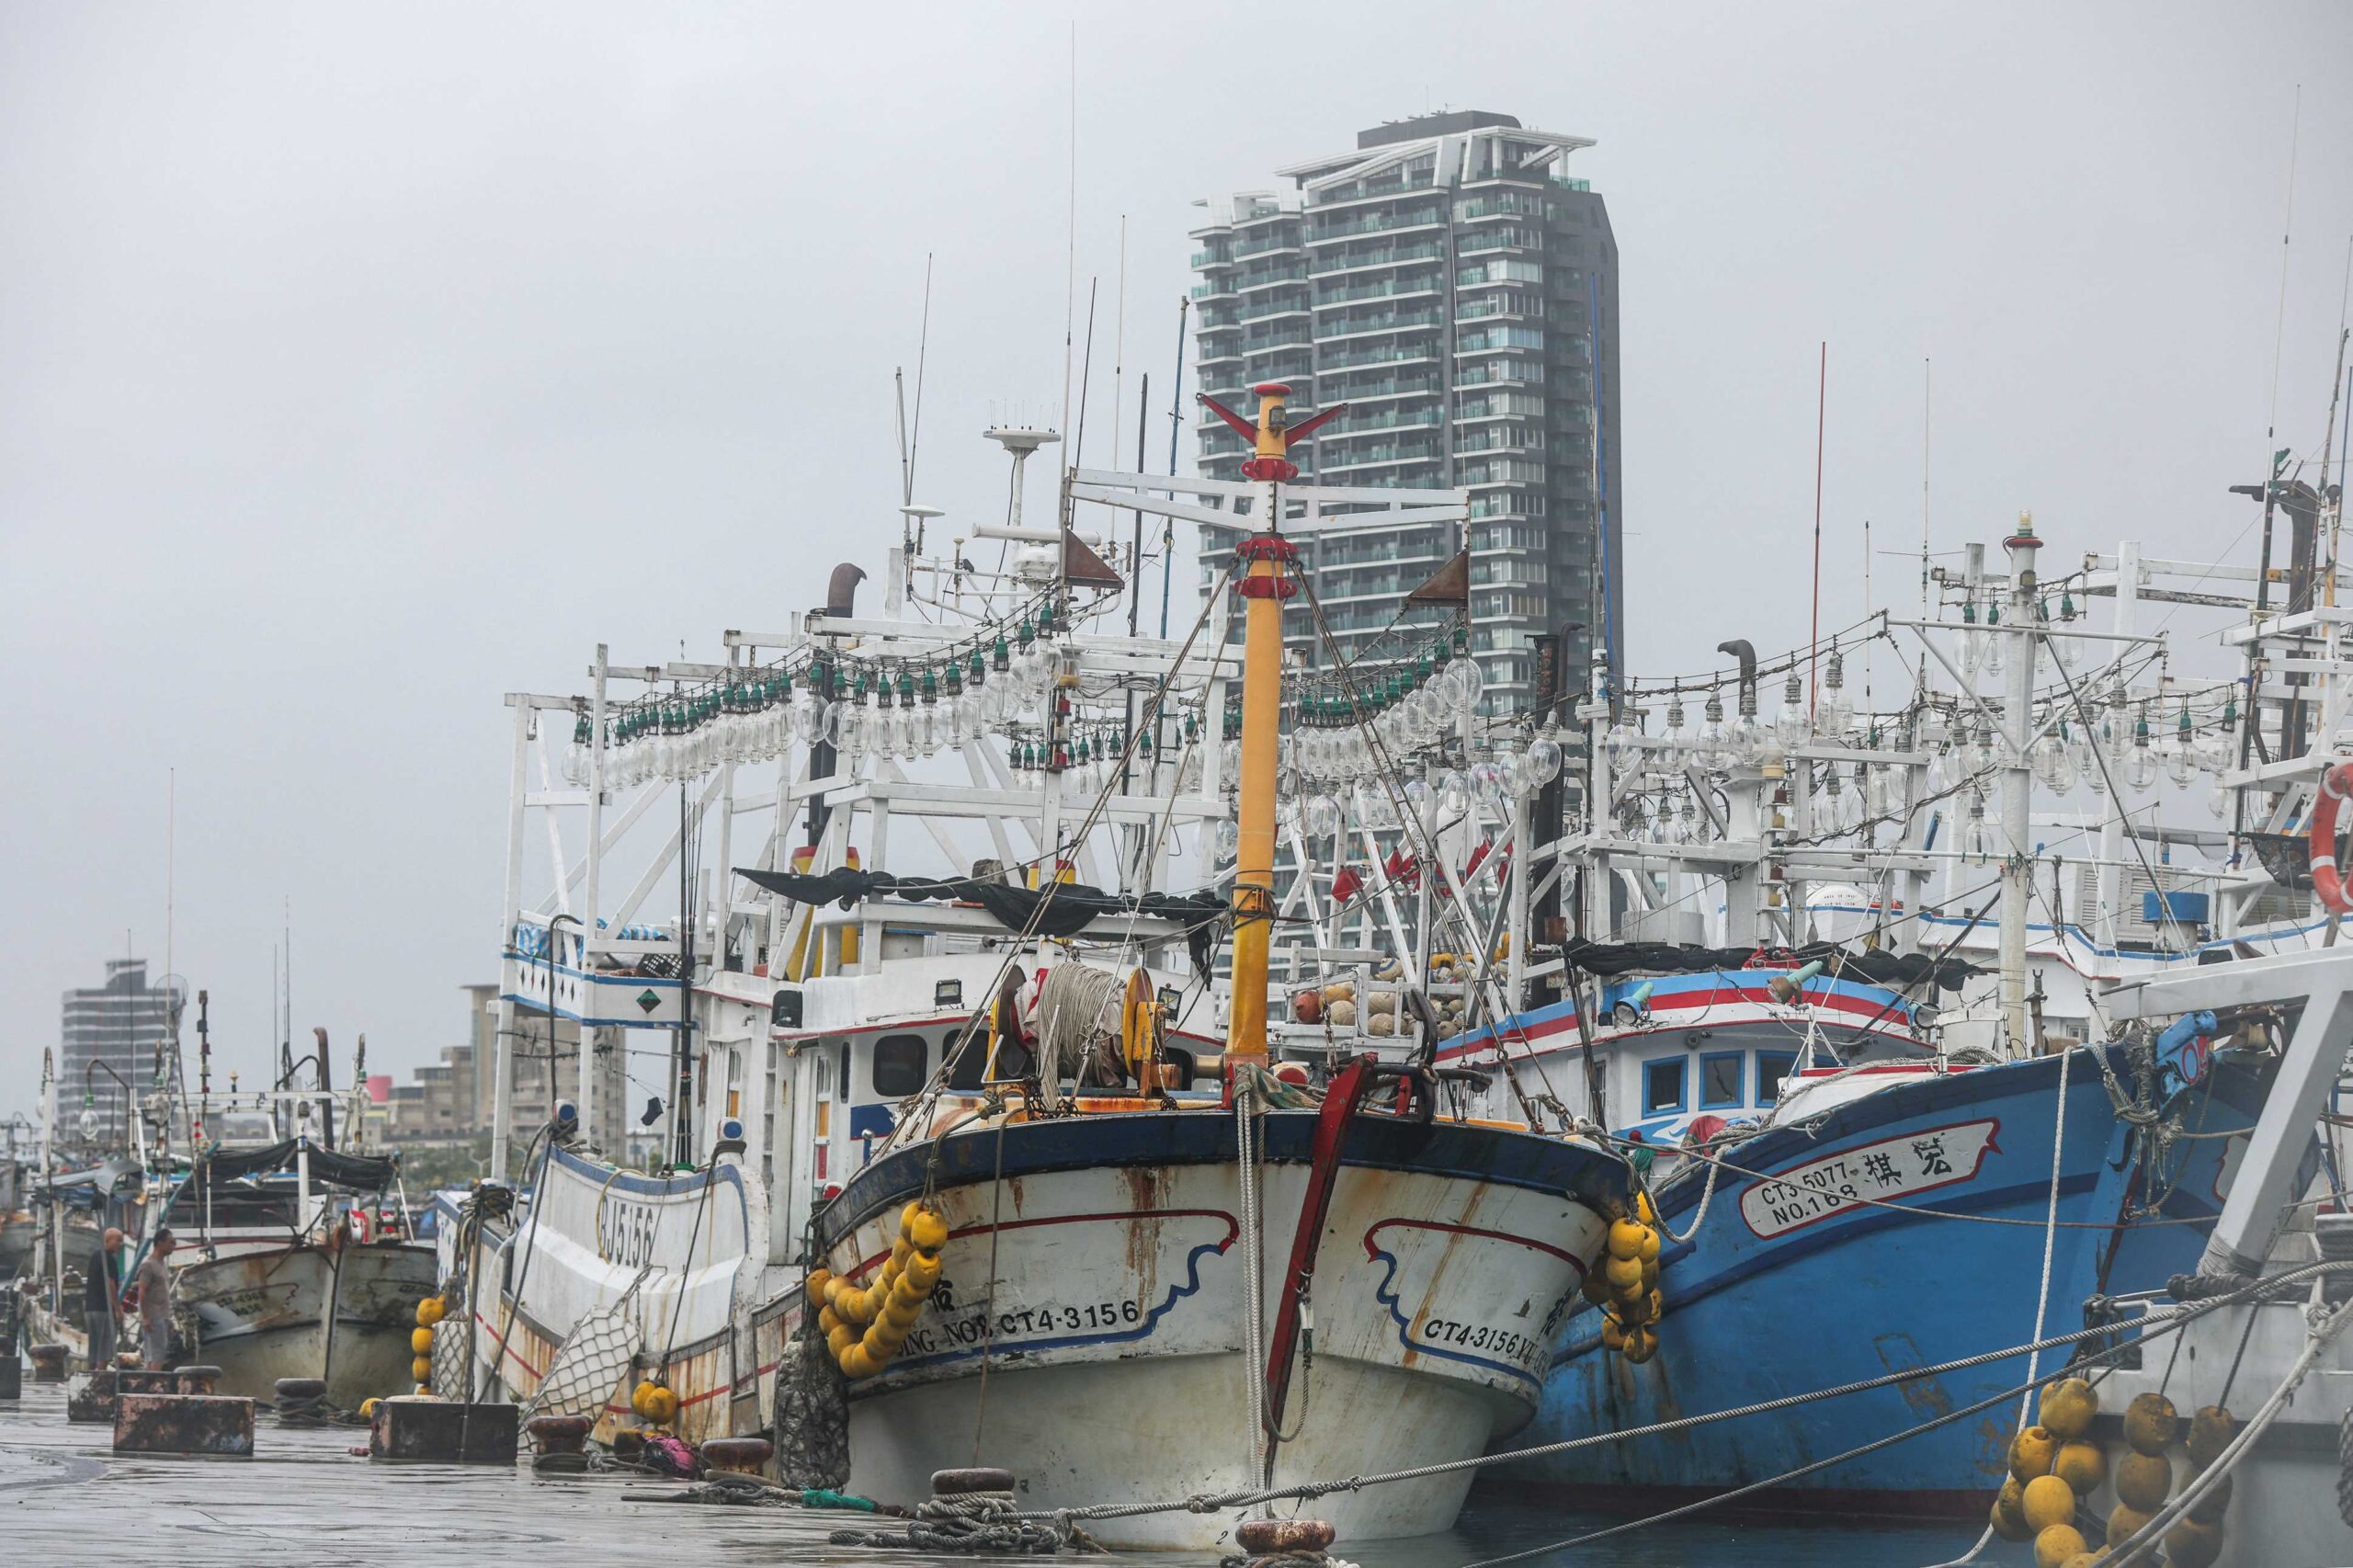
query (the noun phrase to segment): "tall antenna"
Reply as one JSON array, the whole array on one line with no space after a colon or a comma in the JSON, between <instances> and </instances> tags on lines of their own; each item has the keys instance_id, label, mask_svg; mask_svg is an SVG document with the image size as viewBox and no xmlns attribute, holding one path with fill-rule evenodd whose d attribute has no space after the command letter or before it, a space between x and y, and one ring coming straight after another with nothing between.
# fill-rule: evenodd
<instances>
[{"instance_id":1,"label":"tall antenna","mask_svg":"<svg viewBox=\"0 0 2353 1568\"><path fill-rule=\"evenodd\" d=\"M1932 429L1932 358L1923 357L1923 425L1919 598L1919 618L1924 622L1929 619L1930 590L1930 469ZM1924 690L1927 684L1927 653L1924 645L1917 661L1917 685Z\"/></svg>"},{"instance_id":2,"label":"tall antenna","mask_svg":"<svg viewBox=\"0 0 2353 1568\"><path fill-rule=\"evenodd\" d=\"M1065 339L1064 375L1061 430L1071 431L1071 387L1075 314L1076 126L1077 122L1075 19L1070 23L1068 168Z\"/></svg>"},{"instance_id":3,"label":"tall antenna","mask_svg":"<svg viewBox=\"0 0 2353 1568\"><path fill-rule=\"evenodd\" d=\"M1092 346L1097 290L1099 278L1090 280L1089 306L1084 353L1080 368L1080 384L1076 430L1071 462L1074 468L1083 465L1089 382L1091 378Z\"/></svg>"},{"instance_id":4,"label":"tall antenna","mask_svg":"<svg viewBox=\"0 0 2353 1568\"><path fill-rule=\"evenodd\" d=\"M904 501L911 505L916 458L919 452L920 427L927 356L928 313L932 284L933 254L926 252L923 303L919 333L918 365L913 420L904 466L905 492Z\"/></svg>"},{"instance_id":5,"label":"tall antenna","mask_svg":"<svg viewBox=\"0 0 2353 1568\"><path fill-rule=\"evenodd\" d=\"M1176 372L1171 388L1169 474L1173 480L1177 472L1179 437L1182 426L1182 392L1186 331L1190 301L1188 296L1180 296L1176 342ZM1174 515L1164 517L1163 559L1163 585L1159 636L1165 640L1168 634L1171 587L1174 567ZM1138 460L1140 468L1143 460L1140 449Z\"/></svg>"},{"instance_id":6,"label":"tall antenna","mask_svg":"<svg viewBox=\"0 0 2353 1568\"><path fill-rule=\"evenodd\" d=\"M1826 422L1826 340L1821 344L1818 379L1817 441L1813 517L1813 561L1808 680L1808 716L1810 722L1815 710L1819 651L1819 619L1821 573L1822 516L1824 428Z\"/></svg>"},{"instance_id":7,"label":"tall antenna","mask_svg":"<svg viewBox=\"0 0 2353 1568\"><path fill-rule=\"evenodd\" d=\"M1127 233L1127 216L1123 213L1120 219L1118 258L1115 295L1115 314L1113 430L1114 448L1110 461L1111 470L1119 471L1120 455L1119 413L1122 402L1123 373L1125 256ZM1140 445L1137 460L1142 460Z\"/></svg>"}]
</instances>

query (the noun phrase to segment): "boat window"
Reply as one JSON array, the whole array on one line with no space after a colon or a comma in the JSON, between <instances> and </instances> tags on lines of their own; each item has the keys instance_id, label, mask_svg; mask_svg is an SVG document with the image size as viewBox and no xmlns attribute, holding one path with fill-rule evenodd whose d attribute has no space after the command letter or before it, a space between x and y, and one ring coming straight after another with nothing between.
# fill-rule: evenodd
<instances>
[{"instance_id":1,"label":"boat window","mask_svg":"<svg viewBox=\"0 0 2353 1568\"><path fill-rule=\"evenodd\" d=\"M1654 1060L1643 1065L1643 1110L1646 1115L1683 1109L1685 1091L1686 1062L1680 1058Z\"/></svg>"},{"instance_id":2,"label":"boat window","mask_svg":"<svg viewBox=\"0 0 2353 1568\"><path fill-rule=\"evenodd\" d=\"M986 1028L971 1028L961 1050L954 1056L948 1081L948 1088L959 1092L974 1092L983 1088L988 1055L988 1039ZM945 1042L947 1049L955 1050L957 1041L967 1033L961 1028L949 1032Z\"/></svg>"},{"instance_id":3,"label":"boat window","mask_svg":"<svg viewBox=\"0 0 2353 1568\"><path fill-rule=\"evenodd\" d=\"M915 1034L896 1034L881 1037L873 1048L871 1074L873 1090L878 1096L890 1099L903 1098L921 1091L926 1079L928 1045L925 1037Z\"/></svg>"},{"instance_id":4,"label":"boat window","mask_svg":"<svg viewBox=\"0 0 2353 1568\"><path fill-rule=\"evenodd\" d=\"M1757 1087L1756 1104L1769 1105L1777 1103L1780 1083L1793 1069L1795 1053L1780 1051L1757 1051L1756 1056Z\"/></svg>"},{"instance_id":5,"label":"boat window","mask_svg":"<svg viewBox=\"0 0 2353 1568\"><path fill-rule=\"evenodd\" d=\"M1705 1054L1700 1061L1699 1105L1703 1109L1739 1108L1744 1103L1744 1053L1734 1051Z\"/></svg>"}]
</instances>

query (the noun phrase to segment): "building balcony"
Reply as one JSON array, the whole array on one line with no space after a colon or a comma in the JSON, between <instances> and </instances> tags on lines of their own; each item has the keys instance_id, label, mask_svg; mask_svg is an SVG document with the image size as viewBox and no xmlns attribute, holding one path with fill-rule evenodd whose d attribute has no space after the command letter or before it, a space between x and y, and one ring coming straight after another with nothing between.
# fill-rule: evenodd
<instances>
[{"instance_id":1,"label":"building balcony","mask_svg":"<svg viewBox=\"0 0 2353 1568\"><path fill-rule=\"evenodd\" d=\"M1311 275L1317 276L1393 266L1407 262L1436 258L1441 255L1441 247L1434 244L1389 249L1374 255L1353 256L1346 255L1312 257L1308 265Z\"/></svg>"},{"instance_id":2,"label":"building balcony","mask_svg":"<svg viewBox=\"0 0 2353 1568\"><path fill-rule=\"evenodd\" d=\"M1304 316L1310 313L1310 306L1302 300L1264 301L1242 306L1235 314L1238 321L1259 320L1276 316L1295 315Z\"/></svg>"},{"instance_id":3,"label":"building balcony","mask_svg":"<svg viewBox=\"0 0 2353 1568\"><path fill-rule=\"evenodd\" d=\"M1193 270L1202 270L1230 267L1235 264L1232 257L1215 250L1201 250L1192 254L1188 264Z\"/></svg>"},{"instance_id":4,"label":"building balcony","mask_svg":"<svg viewBox=\"0 0 2353 1568\"><path fill-rule=\"evenodd\" d=\"M1427 280L1403 279L1341 290L1319 290L1313 302L1318 309L1336 306L1370 299L1404 299L1421 296L1435 296L1442 290L1441 279L1431 278Z\"/></svg>"},{"instance_id":5,"label":"building balcony","mask_svg":"<svg viewBox=\"0 0 2353 1568\"><path fill-rule=\"evenodd\" d=\"M1347 222L1319 226L1305 241L1310 245L1329 244L1364 234L1443 228L1446 221L1442 210L1392 214L1368 213Z\"/></svg>"},{"instance_id":6,"label":"building balcony","mask_svg":"<svg viewBox=\"0 0 2353 1568\"><path fill-rule=\"evenodd\" d=\"M1394 364L1435 363L1438 358L1436 347L1432 346L1397 346L1384 348L1360 350L1353 354L1321 356L1318 361L1318 372L1326 374L1362 366Z\"/></svg>"},{"instance_id":7,"label":"building balcony","mask_svg":"<svg viewBox=\"0 0 2353 1568\"><path fill-rule=\"evenodd\" d=\"M1338 323L1326 321L1319 324L1317 341L1323 343L1410 330L1434 330L1445 324L1441 312L1431 311L1402 312L1367 321Z\"/></svg>"}]
</instances>

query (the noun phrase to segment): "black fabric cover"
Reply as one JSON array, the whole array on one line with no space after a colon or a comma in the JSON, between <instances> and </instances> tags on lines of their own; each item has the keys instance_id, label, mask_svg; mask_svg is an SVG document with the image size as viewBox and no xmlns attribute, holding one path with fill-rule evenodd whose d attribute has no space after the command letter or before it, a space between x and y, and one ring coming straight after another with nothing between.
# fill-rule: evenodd
<instances>
[{"instance_id":1,"label":"black fabric cover","mask_svg":"<svg viewBox=\"0 0 2353 1568\"><path fill-rule=\"evenodd\" d=\"M1223 899L1205 893L1121 895L1076 882L1053 883L1043 889L1031 889L990 880L964 878L905 878L886 872L839 869L819 875L737 868L736 873L764 889L802 903L837 903L847 910L862 898L879 894L919 902L936 899L977 904L1009 930L1033 929L1040 936L1060 937L1075 936L1104 916L1141 915L1166 920L1183 927L1195 966L1206 971L1211 960L1214 933L1230 911Z\"/></svg>"},{"instance_id":2,"label":"black fabric cover","mask_svg":"<svg viewBox=\"0 0 2353 1568\"><path fill-rule=\"evenodd\" d=\"M397 1157L367 1157L329 1150L314 1143L309 1149L309 1171L313 1181L366 1192L381 1191L391 1186L397 1172ZM289 1140L259 1150L211 1153L201 1164L199 1170L205 1179L219 1182L296 1169L301 1140Z\"/></svg>"},{"instance_id":3,"label":"black fabric cover","mask_svg":"<svg viewBox=\"0 0 2353 1568\"><path fill-rule=\"evenodd\" d=\"M1606 978L1634 972L1677 974L1759 967L1793 968L1820 959L1831 976L1900 989L1913 989L1930 983L1943 991L1959 991L1971 977L1987 971L1981 966L1955 959L1820 944L1788 949L1748 948L1718 949L1660 943L1602 943L1586 941L1568 943L1563 953L1569 966Z\"/></svg>"}]
</instances>

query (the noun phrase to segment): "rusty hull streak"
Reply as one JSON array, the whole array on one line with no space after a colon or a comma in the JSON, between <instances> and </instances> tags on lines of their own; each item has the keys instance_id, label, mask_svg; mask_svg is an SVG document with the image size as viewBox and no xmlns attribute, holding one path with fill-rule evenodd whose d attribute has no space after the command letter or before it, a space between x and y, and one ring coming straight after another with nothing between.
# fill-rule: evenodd
<instances>
[{"instance_id":1,"label":"rusty hull streak","mask_svg":"<svg viewBox=\"0 0 2353 1568\"><path fill-rule=\"evenodd\" d=\"M1435 1267L1430 1272L1423 1299L1415 1306L1406 1334L1407 1346L1400 1364L1409 1369L1418 1366L1422 1358L1417 1348L1424 1320L1432 1304L1432 1295L1453 1267L1455 1250L1472 1238L1458 1232L1448 1234ZM1398 1206L1382 1202L1381 1192L1405 1179L1404 1174L1359 1168L1343 1171L1343 1176L1352 1176L1369 1200L1368 1207L1395 1211ZM1470 1201L1450 1222L1466 1227L1475 1222L1488 1189L1483 1184L1472 1187ZM1428 1218L1416 1208L1414 1218Z\"/></svg>"}]
</instances>

